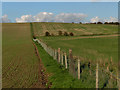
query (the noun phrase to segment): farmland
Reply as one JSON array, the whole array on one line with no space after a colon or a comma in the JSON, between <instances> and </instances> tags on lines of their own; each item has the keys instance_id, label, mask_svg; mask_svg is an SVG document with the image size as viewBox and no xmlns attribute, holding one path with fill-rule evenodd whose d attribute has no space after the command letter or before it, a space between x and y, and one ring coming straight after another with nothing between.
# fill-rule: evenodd
<instances>
[{"instance_id":1,"label":"farmland","mask_svg":"<svg viewBox=\"0 0 120 90\"><path fill-rule=\"evenodd\" d=\"M86 60L89 61L89 60L93 62L98 60L103 63L104 62L110 63L109 64L110 68L117 68L118 56L118 34L117 36L118 30L118 26L116 25L104 25L82 24L76 24L64 23L66 24L60 23L33 23L33 28L34 34L38 39L47 44L47 46L49 46L55 49L61 48L62 51L67 53L68 54L69 49L72 49L73 53L74 56L78 56L84 58L83 60L86 61ZM115 84L115 81L111 82L111 78L109 81L109 76L106 74L100 71L98 73L102 75L98 78L100 79L99 83L100 83L99 87L111 87L115 87L117 86L112 84L113 83ZM90 81L93 83L91 87L94 87L95 81L95 67L93 70L93 77L90 77L90 78L84 77L83 81L84 80L88 80L85 84L89 87L88 83L89 84L91 83L87 82ZM74 34L74 36L70 36L58 35L58 31L67 32L73 32ZM55 35L49 36L44 36L46 31L47 31ZM86 77L89 73L88 74L89 68L88 71L86 70L88 72L80 73L84 76L85 75ZM84 34L82 31L81 33L81 28L84 28ZM80 29L80 30L76 32L75 28ZM114 65L111 64L111 60L113 61ZM107 85L107 86L106 85L106 82L110 82ZM114 73L116 76L116 69ZM96 64L92 63L93 66L96 66L94 65ZM85 33L87 32L92 32L90 33ZM100 66L103 65L102 63ZM91 80L89 79L91 78Z\"/></svg>"},{"instance_id":2,"label":"farmland","mask_svg":"<svg viewBox=\"0 0 120 90\"><path fill-rule=\"evenodd\" d=\"M55 49L57 49L60 47L62 51L66 52L68 55L68 50L72 48L73 54L73 55L78 56L80 56L87 60L91 60L95 61L99 58L103 61L104 61L108 59L109 61L112 56L112 59L116 64L118 60L117 56L118 54L118 37L116 36L118 32L117 27L117 25L90 25L63 23L17 23L5 23L7 24L3 24L3 41L2 46L3 44L3 49L2 54L3 52L2 77L2 87L5 88L10 88L8 87L17 88L43 88L47 87L56 88L95 88L96 77L95 74L95 69L96 65L93 66L91 70L91 76L89 72L90 68L83 62L80 64L86 67L82 69L81 78L80 80L79 80L71 75L65 67L59 64L36 42L33 45L32 37L33 33L39 40L41 40L44 42L49 46ZM109 76L99 71L100 76L99 79L99 88L105 88L107 87L116 88L117 86L115 81L110 82ZM46 31L48 31L52 34L57 35L59 30L63 31L72 32L73 32L75 36L50 36L48 37L44 36ZM95 38L90 38L94 36L86 36L93 34L97 34L97 36L95 35ZM103 37L99 37L99 34L107 34L105 35L100 35ZM36 50L35 46L37 46L37 51ZM44 75L42 74L40 73L44 73ZM84 30L80 30L83 29L84 27ZM82 35L84 36L79 36ZM110 84L113 83L115 84Z\"/></svg>"},{"instance_id":3,"label":"farmland","mask_svg":"<svg viewBox=\"0 0 120 90\"><path fill-rule=\"evenodd\" d=\"M25 88L36 87L36 86L33 85L37 83L40 85L36 88L40 87L44 87L42 86L41 86L41 82L38 81L40 77L39 76L39 63L40 63L36 55L35 56L35 51L34 47L32 43L31 36L30 25L26 23L21 24L11 23L6 23L2 25L3 35L3 40L2 47L3 45L2 56L3 57L2 64L2 87L5 88Z\"/></svg>"},{"instance_id":4,"label":"farmland","mask_svg":"<svg viewBox=\"0 0 120 90\"><path fill-rule=\"evenodd\" d=\"M118 33L118 26L116 25L106 25L102 24L104 25L101 25L97 24L99 25L91 24L79 24L65 23L47 23L43 22L41 23L33 23L33 26L35 33L36 36L44 36L45 32L48 31L52 34L57 35L58 35L58 31L68 32L72 32L76 35L86 35L101 34L114 34Z\"/></svg>"},{"instance_id":5,"label":"farmland","mask_svg":"<svg viewBox=\"0 0 120 90\"><path fill-rule=\"evenodd\" d=\"M47 45L53 47L51 48L56 48L56 49L60 47L64 52L68 52L69 49L72 49L74 54L78 56L83 56L85 58L93 60L96 60L98 57L102 59L109 59L112 57L115 62L119 61L118 60L118 39L117 35L118 31L118 26L116 25L105 25L83 24L78 24L64 23L66 24L60 23L33 23L34 33L38 38L43 40ZM76 35L72 37L70 36L56 36L46 37L41 35L45 35L45 32L48 31L53 34L57 35L59 30L63 31L62 32L66 31L68 32L72 32ZM91 32L93 34L97 34L98 37L92 38L92 36L90 37L87 36L87 34L90 35L90 33L85 34L87 33L85 32ZM99 34L109 34L107 35L103 35L99 37ZM84 33L80 31L80 30L84 29ZM75 28L79 30L76 32ZM86 35L84 36L79 36L81 35ZM108 35L110 34L111 36Z\"/></svg>"},{"instance_id":6,"label":"farmland","mask_svg":"<svg viewBox=\"0 0 120 90\"><path fill-rule=\"evenodd\" d=\"M97 60L97 58L105 59L109 59L110 61L111 56L116 63L118 60L118 37L114 36L116 37L111 37L95 38L79 38L78 36L78 40L77 37L73 36L75 37L68 37L70 36L66 37L64 36L62 37L40 37L40 39L42 39L48 46L52 46L51 47L56 49L60 47L64 52L68 52L70 48L71 49L73 50L73 54L79 56L81 56L87 59L96 60ZM76 38L76 39L72 39L75 38Z\"/></svg>"}]
</instances>

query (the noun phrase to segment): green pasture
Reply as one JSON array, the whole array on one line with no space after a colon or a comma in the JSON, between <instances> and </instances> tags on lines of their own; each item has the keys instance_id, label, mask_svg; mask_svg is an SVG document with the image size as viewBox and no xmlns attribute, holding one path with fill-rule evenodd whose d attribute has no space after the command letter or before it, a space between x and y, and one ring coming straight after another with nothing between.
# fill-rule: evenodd
<instances>
[{"instance_id":1,"label":"green pasture","mask_svg":"<svg viewBox=\"0 0 120 90\"><path fill-rule=\"evenodd\" d=\"M82 57L87 59L94 60L100 59L102 60L106 60L106 59L110 60L112 56L113 61L117 62L118 60L118 36L110 37L104 37L100 38L102 37L94 38L79 38L81 37L76 36L72 37L68 36L69 37L62 36L54 37L56 36L52 37L47 37L43 36L43 37L38 38L43 40L43 42L44 42L49 46L56 49L58 48L62 48L60 49L64 52L67 52L68 54L69 49L72 49L73 53L73 55ZM72 39L75 38L77 39ZM86 35L85 37L87 37ZM78 37L78 39L76 38Z\"/></svg>"}]
</instances>

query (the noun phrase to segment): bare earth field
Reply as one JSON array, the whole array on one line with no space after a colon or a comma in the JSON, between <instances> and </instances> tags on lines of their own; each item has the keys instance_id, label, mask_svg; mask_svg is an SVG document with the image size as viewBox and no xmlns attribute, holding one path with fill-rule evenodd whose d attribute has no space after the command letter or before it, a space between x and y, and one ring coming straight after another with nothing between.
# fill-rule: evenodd
<instances>
[{"instance_id":1,"label":"bare earth field","mask_svg":"<svg viewBox=\"0 0 120 90\"><path fill-rule=\"evenodd\" d=\"M44 88L45 86L46 85L42 85L41 77L40 72L40 62L38 58L35 53L35 48L32 43L30 27L30 24L28 23L18 24L12 23L14 24L7 23L9 24L4 24L2 25L3 35L3 40L2 47L3 45L2 58L3 56L2 65L2 87L5 88L22 88L39 87ZM42 71L42 68L41 69Z\"/></svg>"}]
</instances>

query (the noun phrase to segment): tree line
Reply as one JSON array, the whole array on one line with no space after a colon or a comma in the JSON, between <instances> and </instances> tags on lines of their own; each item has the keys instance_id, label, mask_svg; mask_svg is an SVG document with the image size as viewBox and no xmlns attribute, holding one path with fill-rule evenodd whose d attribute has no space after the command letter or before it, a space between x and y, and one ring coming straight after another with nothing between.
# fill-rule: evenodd
<instances>
[{"instance_id":1,"label":"tree line","mask_svg":"<svg viewBox=\"0 0 120 90\"><path fill-rule=\"evenodd\" d=\"M74 36L74 33L72 32L69 33L65 31L66 32L60 31L58 31L58 36ZM45 36L56 36L54 34L47 31L45 32Z\"/></svg>"}]
</instances>

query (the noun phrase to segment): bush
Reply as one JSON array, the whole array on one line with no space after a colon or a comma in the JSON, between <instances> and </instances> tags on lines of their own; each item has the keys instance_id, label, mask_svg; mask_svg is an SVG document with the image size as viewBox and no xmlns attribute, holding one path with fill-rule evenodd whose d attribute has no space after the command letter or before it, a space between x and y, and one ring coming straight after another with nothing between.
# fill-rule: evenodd
<instances>
[{"instance_id":1,"label":"bush","mask_svg":"<svg viewBox=\"0 0 120 90\"><path fill-rule=\"evenodd\" d=\"M50 36L50 34L51 33L47 32L46 31L45 36Z\"/></svg>"},{"instance_id":2,"label":"bush","mask_svg":"<svg viewBox=\"0 0 120 90\"><path fill-rule=\"evenodd\" d=\"M70 35L66 32L64 32L64 36L68 36Z\"/></svg>"},{"instance_id":3,"label":"bush","mask_svg":"<svg viewBox=\"0 0 120 90\"><path fill-rule=\"evenodd\" d=\"M72 32L68 35L73 36L74 36L74 34Z\"/></svg>"},{"instance_id":4,"label":"bush","mask_svg":"<svg viewBox=\"0 0 120 90\"><path fill-rule=\"evenodd\" d=\"M62 31L58 31L59 36L61 36L62 35Z\"/></svg>"},{"instance_id":5,"label":"bush","mask_svg":"<svg viewBox=\"0 0 120 90\"><path fill-rule=\"evenodd\" d=\"M79 22L79 24L82 24L82 22Z\"/></svg>"}]
</instances>

